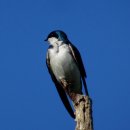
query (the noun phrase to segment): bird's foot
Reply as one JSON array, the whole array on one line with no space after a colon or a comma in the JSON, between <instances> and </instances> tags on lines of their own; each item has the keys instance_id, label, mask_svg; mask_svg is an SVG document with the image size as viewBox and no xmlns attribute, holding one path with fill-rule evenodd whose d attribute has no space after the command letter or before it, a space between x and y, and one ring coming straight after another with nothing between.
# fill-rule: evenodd
<instances>
[{"instance_id":1,"label":"bird's foot","mask_svg":"<svg viewBox=\"0 0 130 130\"><path fill-rule=\"evenodd\" d=\"M71 84L69 81L64 78L60 79L62 85L65 91L66 91L70 90L68 89Z\"/></svg>"}]
</instances>

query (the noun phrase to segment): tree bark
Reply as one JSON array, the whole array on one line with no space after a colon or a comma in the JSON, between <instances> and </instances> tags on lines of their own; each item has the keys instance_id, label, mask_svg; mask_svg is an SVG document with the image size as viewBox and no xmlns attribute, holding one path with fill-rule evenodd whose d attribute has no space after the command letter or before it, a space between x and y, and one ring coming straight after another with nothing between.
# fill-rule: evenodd
<instances>
[{"instance_id":1,"label":"tree bark","mask_svg":"<svg viewBox=\"0 0 130 130\"><path fill-rule=\"evenodd\" d=\"M76 117L75 122L76 120L76 126L75 130L93 130L93 125L92 110L92 100L88 97L90 96L86 96L78 94L76 96L76 102L74 102L75 113Z\"/></svg>"},{"instance_id":2,"label":"tree bark","mask_svg":"<svg viewBox=\"0 0 130 130\"><path fill-rule=\"evenodd\" d=\"M75 109L75 113L76 129L74 130L93 130L93 125L92 110L92 101L89 97L87 89L86 91L86 96L84 95L75 93L70 90L72 89L69 89L71 84L72 83L67 83L69 82L64 79L62 79L61 82L63 85L64 89L69 96L73 103Z\"/></svg>"}]
</instances>

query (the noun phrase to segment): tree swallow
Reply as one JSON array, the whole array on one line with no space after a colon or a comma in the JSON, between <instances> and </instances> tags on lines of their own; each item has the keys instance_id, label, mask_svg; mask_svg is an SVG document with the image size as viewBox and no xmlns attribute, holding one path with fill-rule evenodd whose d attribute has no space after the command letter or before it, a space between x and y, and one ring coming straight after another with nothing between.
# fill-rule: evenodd
<instances>
[{"instance_id":1,"label":"tree swallow","mask_svg":"<svg viewBox=\"0 0 130 130\"><path fill-rule=\"evenodd\" d=\"M71 116L73 118L75 118L75 116L72 108L69 102L67 95L69 96L72 101L74 101L74 95L78 94L82 94L82 81L83 83L86 94L87 96L88 94L87 87L85 79L86 78L86 74L84 66L82 61L81 56L78 50L69 40L64 32L60 30L56 30L56 31L51 32L48 36L45 41L48 41L49 45L50 45L48 49L47 54L46 62L48 70L55 85L61 99L64 105Z\"/></svg>"}]
</instances>

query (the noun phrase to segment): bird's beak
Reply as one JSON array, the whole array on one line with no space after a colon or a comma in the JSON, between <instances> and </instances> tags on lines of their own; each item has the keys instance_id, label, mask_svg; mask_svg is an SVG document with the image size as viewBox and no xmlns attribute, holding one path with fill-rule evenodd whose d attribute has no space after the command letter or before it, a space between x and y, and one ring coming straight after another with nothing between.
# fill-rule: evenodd
<instances>
[{"instance_id":1,"label":"bird's beak","mask_svg":"<svg viewBox=\"0 0 130 130\"><path fill-rule=\"evenodd\" d=\"M45 41L49 40L47 39L43 40Z\"/></svg>"}]
</instances>

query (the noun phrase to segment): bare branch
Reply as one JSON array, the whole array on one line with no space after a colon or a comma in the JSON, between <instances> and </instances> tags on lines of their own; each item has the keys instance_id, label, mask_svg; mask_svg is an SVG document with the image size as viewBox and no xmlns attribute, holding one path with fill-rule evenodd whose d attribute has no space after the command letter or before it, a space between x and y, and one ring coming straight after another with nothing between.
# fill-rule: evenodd
<instances>
[{"instance_id":1,"label":"bare branch","mask_svg":"<svg viewBox=\"0 0 130 130\"><path fill-rule=\"evenodd\" d=\"M82 95L78 94L76 96L76 103L74 103L75 113L76 117L75 121L76 119L76 129L74 130L93 130L93 125L92 110L92 103L91 99L87 96Z\"/></svg>"}]
</instances>

